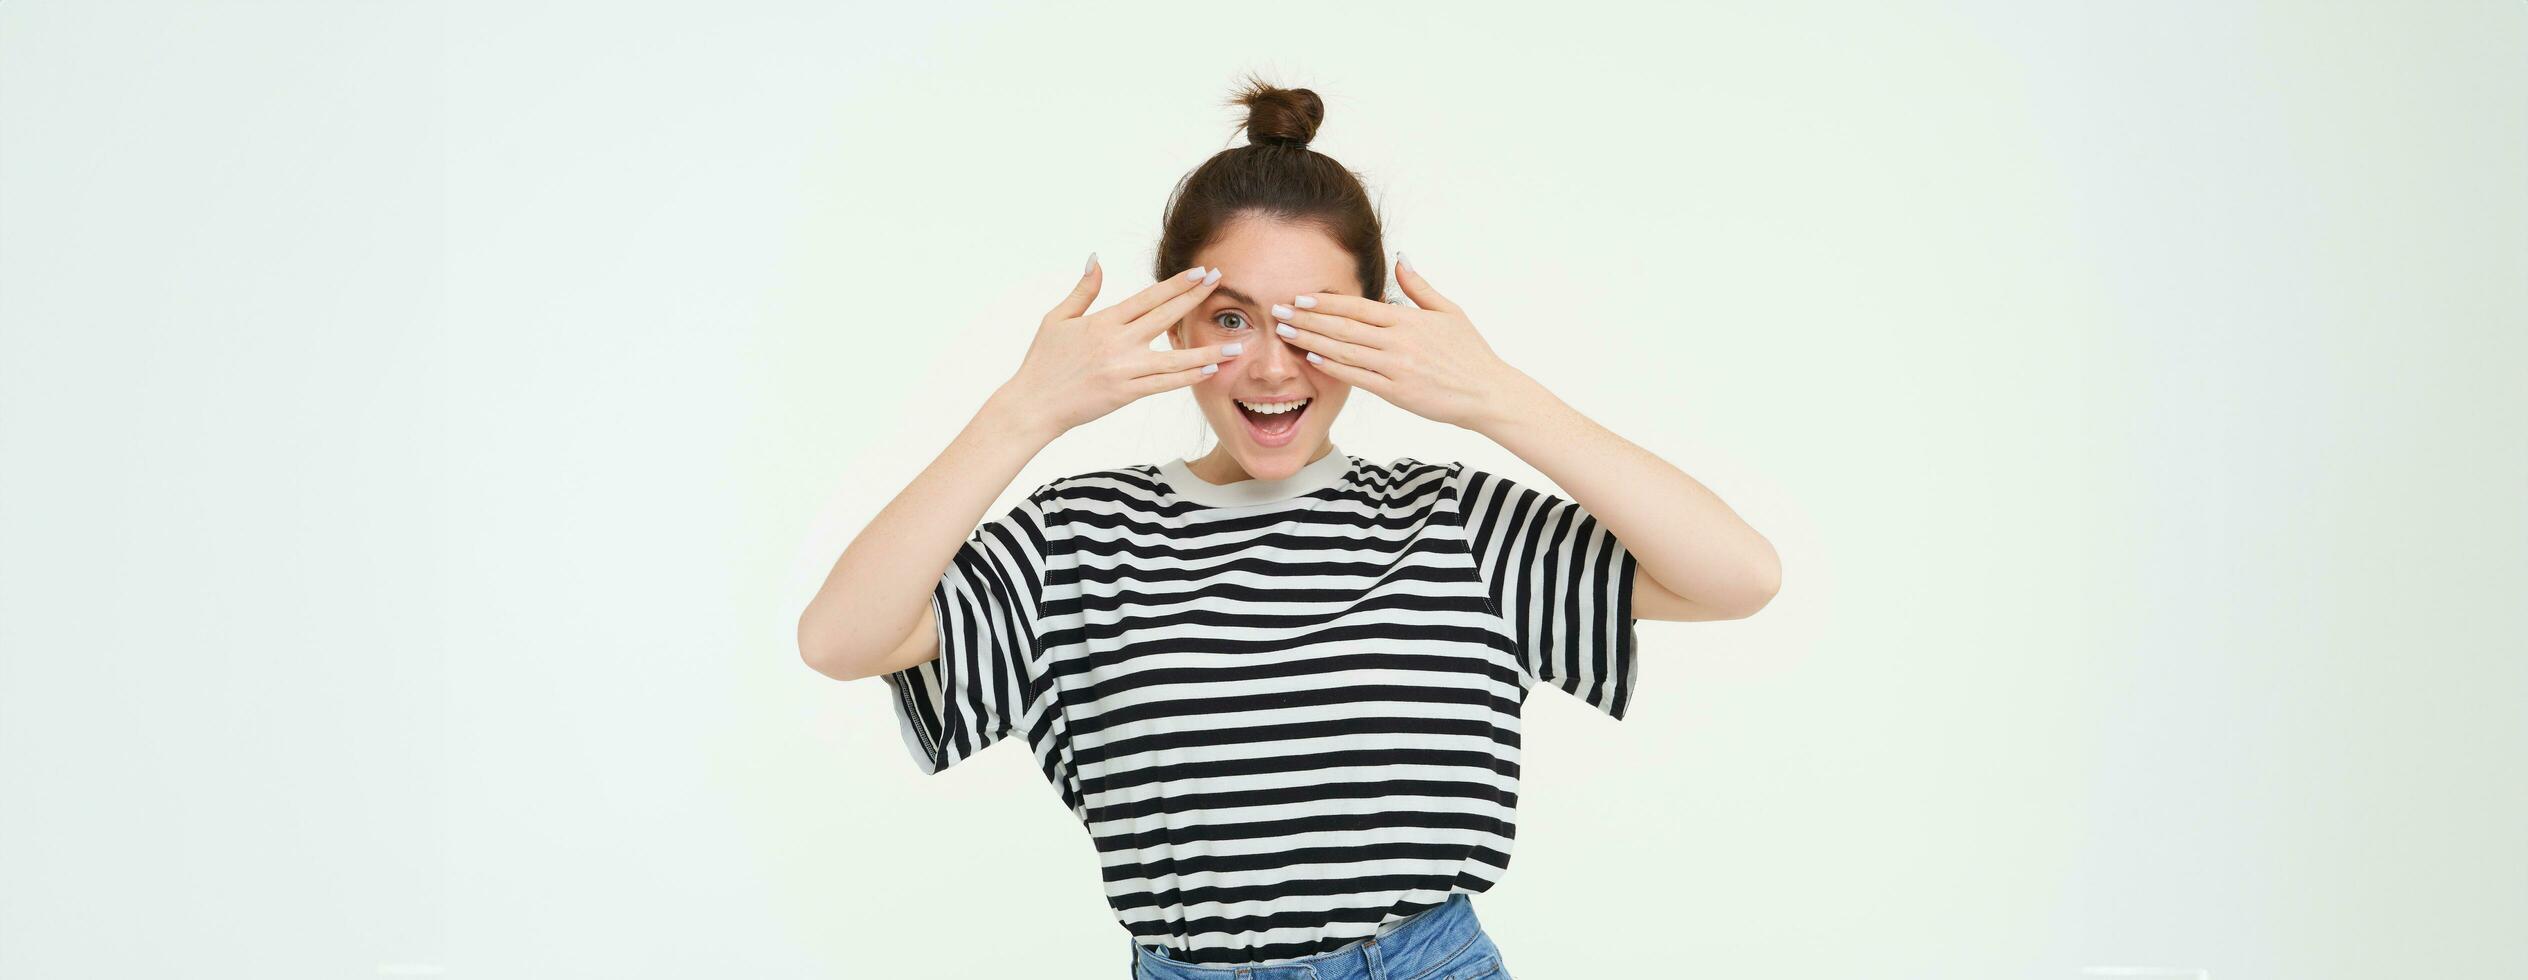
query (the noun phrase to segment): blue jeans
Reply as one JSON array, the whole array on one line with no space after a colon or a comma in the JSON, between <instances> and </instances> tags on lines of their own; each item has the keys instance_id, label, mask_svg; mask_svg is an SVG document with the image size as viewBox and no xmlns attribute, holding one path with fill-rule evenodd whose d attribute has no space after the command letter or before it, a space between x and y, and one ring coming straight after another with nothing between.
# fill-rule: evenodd
<instances>
[{"instance_id":1,"label":"blue jeans","mask_svg":"<svg viewBox=\"0 0 2528 980\"><path fill-rule=\"evenodd\" d=\"M1321 954L1262 966L1201 966L1170 959L1167 947L1147 946L1133 940L1133 980L1512 980L1499 951L1475 917L1467 892L1451 893L1443 903L1393 923L1382 932Z\"/></svg>"}]
</instances>

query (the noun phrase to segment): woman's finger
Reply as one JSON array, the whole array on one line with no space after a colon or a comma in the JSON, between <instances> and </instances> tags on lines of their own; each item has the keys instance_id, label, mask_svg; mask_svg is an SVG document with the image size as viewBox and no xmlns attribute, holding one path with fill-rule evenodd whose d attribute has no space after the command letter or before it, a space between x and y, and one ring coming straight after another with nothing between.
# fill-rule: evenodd
<instances>
[{"instance_id":1,"label":"woman's finger","mask_svg":"<svg viewBox=\"0 0 2528 980\"><path fill-rule=\"evenodd\" d=\"M1384 371L1393 363L1387 352L1372 348L1339 340L1307 329L1293 326L1292 332L1283 335L1284 342L1298 346L1307 351L1373 371Z\"/></svg>"},{"instance_id":2,"label":"woman's finger","mask_svg":"<svg viewBox=\"0 0 2528 980\"><path fill-rule=\"evenodd\" d=\"M1165 332L1185 316L1187 312L1210 295L1220 280L1221 272L1215 267L1185 291L1167 299L1132 322L1127 333L1145 344Z\"/></svg>"},{"instance_id":3,"label":"woman's finger","mask_svg":"<svg viewBox=\"0 0 2528 980\"><path fill-rule=\"evenodd\" d=\"M1370 325L1348 317L1304 310L1297 310L1277 305L1272 308L1273 314L1283 322L1358 346L1382 349L1392 342L1391 338L1382 337L1383 328Z\"/></svg>"},{"instance_id":4,"label":"woman's finger","mask_svg":"<svg viewBox=\"0 0 2528 980\"><path fill-rule=\"evenodd\" d=\"M1388 397L1393 381L1387 376L1368 369L1311 353L1309 357L1310 363L1318 369L1337 379L1357 387L1365 388L1382 397Z\"/></svg>"},{"instance_id":5,"label":"woman's finger","mask_svg":"<svg viewBox=\"0 0 2528 980\"><path fill-rule=\"evenodd\" d=\"M1051 322L1076 318L1084 313L1099 291L1102 281L1102 270L1093 251L1080 278L1068 295L1046 314L1046 321Z\"/></svg>"},{"instance_id":6,"label":"woman's finger","mask_svg":"<svg viewBox=\"0 0 2528 980\"><path fill-rule=\"evenodd\" d=\"M1147 357L1137 362L1136 376L1176 372L1190 369L1199 371L1203 365L1221 363L1237 355L1226 352L1228 345L1208 345L1199 347L1171 350L1150 350Z\"/></svg>"},{"instance_id":7,"label":"woman's finger","mask_svg":"<svg viewBox=\"0 0 2528 980\"><path fill-rule=\"evenodd\" d=\"M1399 285L1413 302L1421 309L1444 313L1458 314L1463 312L1436 289L1422 276L1410 266L1403 253L1398 252L1396 278Z\"/></svg>"},{"instance_id":8,"label":"woman's finger","mask_svg":"<svg viewBox=\"0 0 2528 980\"><path fill-rule=\"evenodd\" d=\"M1095 315L1112 323L1128 323L1136 320L1163 303L1199 286L1210 270L1197 266L1165 279L1158 281L1111 306Z\"/></svg>"},{"instance_id":9,"label":"woman's finger","mask_svg":"<svg viewBox=\"0 0 2528 980\"><path fill-rule=\"evenodd\" d=\"M1125 388L1137 398L1190 386L1214 375L1197 368L1162 374L1147 375L1125 382Z\"/></svg>"},{"instance_id":10,"label":"woman's finger","mask_svg":"<svg viewBox=\"0 0 2528 980\"><path fill-rule=\"evenodd\" d=\"M1377 326L1395 326L1414 313L1396 305L1349 294L1318 293L1298 296L1284 305L1333 314Z\"/></svg>"}]
</instances>

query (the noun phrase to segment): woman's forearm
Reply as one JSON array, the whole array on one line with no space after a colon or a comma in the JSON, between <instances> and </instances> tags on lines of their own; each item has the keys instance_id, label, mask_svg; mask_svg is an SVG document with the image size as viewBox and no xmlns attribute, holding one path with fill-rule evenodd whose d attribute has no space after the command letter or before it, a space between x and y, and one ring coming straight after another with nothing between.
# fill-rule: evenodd
<instances>
[{"instance_id":1,"label":"woman's forearm","mask_svg":"<svg viewBox=\"0 0 2528 980\"><path fill-rule=\"evenodd\" d=\"M842 553L798 621L798 640L802 659L819 672L844 680L869 676L869 668L902 643L921 622L932 591L955 554L1026 464L1059 434L1034 420L1028 407L1004 390L997 391L948 446L860 530Z\"/></svg>"},{"instance_id":2,"label":"woman's forearm","mask_svg":"<svg viewBox=\"0 0 2528 980\"><path fill-rule=\"evenodd\" d=\"M1771 601L1780 584L1780 562L1774 547L1704 485L1665 460L1596 423L1522 373L1523 381L1494 403L1496 411L1469 428L1487 436L1547 476L1610 531L1638 559L1640 570L1668 591L1726 615L1747 616Z\"/></svg>"}]
</instances>

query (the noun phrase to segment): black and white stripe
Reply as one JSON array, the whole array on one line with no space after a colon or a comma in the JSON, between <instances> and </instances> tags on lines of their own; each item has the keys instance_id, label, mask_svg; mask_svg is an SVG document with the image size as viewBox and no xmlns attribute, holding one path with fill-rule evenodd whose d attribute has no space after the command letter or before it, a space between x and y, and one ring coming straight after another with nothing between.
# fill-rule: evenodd
<instances>
[{"instance_id":1,"label":"black and white stripe","mask_svg":"<svg viewBox=\"0 0 2528 980\"><path fill-rule=\"evenodd\" d=\"M1591 515L1571 500L1520 485L1501 476L1459 468L1457 497L1464 527L1495 609L1504 614L1519 645L1523 666L1533 679L1551 683L1620 720L1625 715L1636 670L1630 585L1637 569L1635 557Z\"/></svg>"},{"instance_id":2,"label":"black and white stripe","mask_svg":"<svg viewBox=\"0 0 2528 980\"><path fill-rule=\"evenodd\" d=\"M1138 943L1169 946L1175 958L1204 965L1261 964L1328 951L1462 892L1485 892L1507 869L1515 831L1522 703L1540 680L1622 719L1638 673L1630 600L1634 556L1576 502L1461 465L1400 458L1383 466L1336 451L1290 480L1200 487L1178 464L1117 467L1050 481L971 535L933 591L942 656L887 676L907 747L924 773L937 773L1014 732L1023 733L1044 775L1094 838L1111 907Z\"/></svg>"}]
</instances>

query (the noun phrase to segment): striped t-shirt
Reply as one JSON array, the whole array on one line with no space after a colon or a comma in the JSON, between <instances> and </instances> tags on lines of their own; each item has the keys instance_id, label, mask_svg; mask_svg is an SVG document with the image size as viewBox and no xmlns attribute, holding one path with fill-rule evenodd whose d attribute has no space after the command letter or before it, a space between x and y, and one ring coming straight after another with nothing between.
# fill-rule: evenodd
<instances>
[{"instance_id":1,"label":"striped t-shirt","mask_svg":"<svg viewBox=\"0 0 2528 980\"><path fill-rule=\"evenodd\" d=\"M935 773L1014 733L1024 736L1042 773L1094 839L1110 907L1134 940L1196 965L1262 964L1330 951L1461 893L1486 892L1510 863L1520 770L1522 705L1540 681L1622 719L1637 676L1631 592L1637 562L1619 540L1573 501L1456 463L1370 462L1333 447L1288 478L1217 485L1195 478L1182 460L1088 472L1045 483L968 538L932 593L941 656L887 676L904 740L923 773Z\"/></svg>"}]
</instances>

